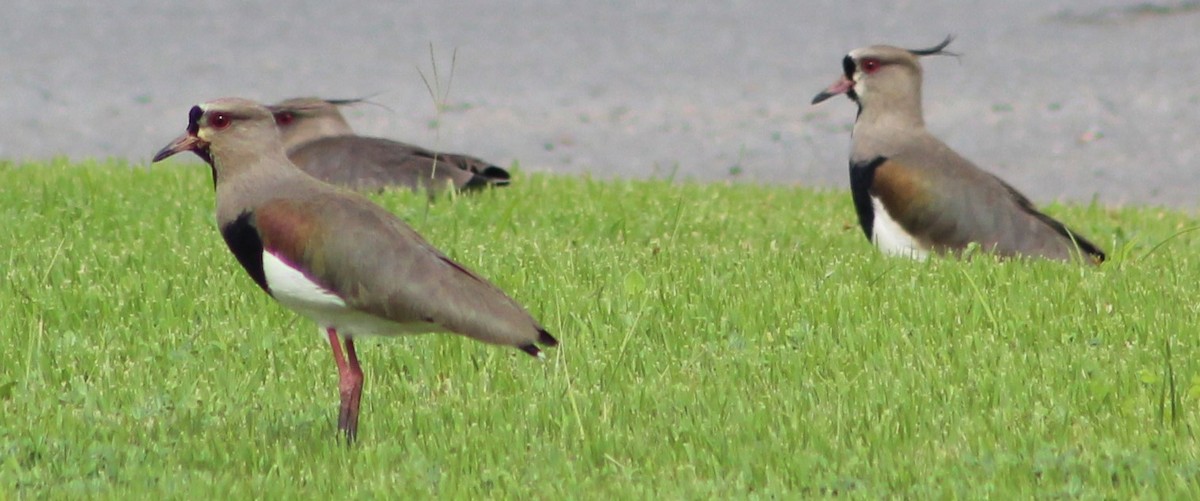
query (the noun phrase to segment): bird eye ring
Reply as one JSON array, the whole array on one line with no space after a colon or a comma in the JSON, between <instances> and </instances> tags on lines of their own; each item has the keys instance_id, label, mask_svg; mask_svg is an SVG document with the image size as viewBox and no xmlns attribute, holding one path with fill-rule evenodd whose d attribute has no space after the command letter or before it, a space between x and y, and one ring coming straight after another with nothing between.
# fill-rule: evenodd
<instances>
[{"instance_id":1,"label":"bird eye ring","mask_svg":"<svg viewBox=\"0 0 1200 501\"><path fill-rule=\"evenodd\" d=\"M275 118L276 124L280 126L284 126L288 125L294 121L295 117L294 113L288 112L281 112L276 114L275 113Z\"/></svg>"},{"instance_id":2,"label":"bird eye ring","mask_svg":"<svg viewBox=\"0 0 1200 501\"><path fill-rule=\"evenodd\" d=\"M223 113L215 113L209 116L208 121L209 126L215 129L220 130L224 129L230 126L233 120L227 115Z\"/></svg>"},{"instance_id":3,"label":"bird eye ring","mask_svg":"<svg viewBox=\"0 0 1200 501\"><path fill-rule=\"evenodd\" d=\"M882 65L880 61L876 59L870 58L862 61L861 66L864 72L869 73L867 74L873 73L879 69Z\"/></svg>"}]
</instances>

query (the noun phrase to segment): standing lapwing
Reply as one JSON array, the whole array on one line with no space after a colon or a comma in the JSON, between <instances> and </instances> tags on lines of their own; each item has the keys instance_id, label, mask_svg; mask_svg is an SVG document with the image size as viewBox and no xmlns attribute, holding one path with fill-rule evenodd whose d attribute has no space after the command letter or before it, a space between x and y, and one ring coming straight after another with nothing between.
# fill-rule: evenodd
<instances>
[{"instance_id":1,"label":"standing lapwing","mask_svg":"<svg viewBox=\"0 0 1200 501\"><path fill-rule=\"evenodd\" d=\"M190 111L187 132L156 153L155 163L182 151L193 151L210 165L215 183L217 221L223 238L234 255L255 282L279 303L317 322L330 341L338 368L341 403L338 427L350 442L355 439L363 377L354 346L354 336L370 334L389 335L432 332L452 332L493 344L512 346L534 356L542 355L538 345L555 346L558 342L516 302L491 283L438 251L396 216L358 194L323 183L296 168L286 156L270 110L245 99L226 98L195 106ZM344 338L345 353L338 338Z\"/></svg>"},{"instance_id":2,"label":"standing lapwing","mask_svg":"<svg viewBox=\"0 0 1200 501\"><path fill-rule=\"evenodd\" d=\"M941 54L953 38L947 37L942 43L927 49L914 50L878 45L852 50L842 61L844 76L812 99L814 105L838 94L846 94L859 108L852 135L850 162L851 189L859 221L867 237L885 253L923 258L930 253L959 253L972 243L1001 256L1035 256L1066 261L1081 253L1098 263L1106 257L1097 246L1036 209L1027 198L999 178L980 169L929 133L924 126L921 97L922 69L918 57Z\"/></svg>"},{"instance_id":3,"label":"standing lapwing","mask_svg":"<svg viewBox=\"0 0 1200 501\"><path fill-rule=\"evenodd\" d=\"M510 184L510 176L507 171L480 159L460 154L438 153L413 145L381 138L357 136L339 111L339 106L357 103L361 100L327 100L316 98L292 98L268 107L273 113L289 158L304 171L323 181L360 190L376 190L388 187L407 187L413 190L439 191L449 187L463 191Z\"/></svg>"}]
</instances>

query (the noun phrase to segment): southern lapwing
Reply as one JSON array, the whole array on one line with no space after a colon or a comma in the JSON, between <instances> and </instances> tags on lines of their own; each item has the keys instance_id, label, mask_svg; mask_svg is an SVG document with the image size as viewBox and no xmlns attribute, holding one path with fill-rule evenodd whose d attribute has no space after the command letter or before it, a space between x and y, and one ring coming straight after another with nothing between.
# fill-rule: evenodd
<instances>
[{"instance_id":1,"label":"southern lapwing","mask_svg":"<svg viewBox=\"0 0 1200 501\"><path fill-rule=\"evenodd\" d=\"M1036 209L1030 201L1010 185L962 157L926 130L923 117L921 96L922 70L918 57L949 53L944 50L953 38L949 37L932 48L914 50L878 45L855 49L843 58L843 76L812 99L814 105L838 94L845 94L858 105L858 115L853 128L850 167L852 195L861 227L872 242L886 253L922 258L931 253L959 253L972 243L1001 256L1027 256L1066 260L1084 254L1094 262L1104 261L1106 255L1091 242Z\"/></svg>"},{"instance_id":2,"label":"southern lapwing","mask_svg":"<svg viewBox=\"0 0 1200 501\"><path fill-rule=\"evenodd\" d=\"M381 138L357 136L339 111L339 106L357 103L361 100L328 100L316 98L292 98L270 106L283 139L284 147L292 161L303 170L323 181L360 190L376 190L388 187L404 187L435 192L451 187L463 191L510 184L510 175L506 170L474 157L458 154L438 153L413 145Z\"/></svg>"},{"instance_id":3,"label":"southern lapwing","mask_svg":"<svg viewBox=\"0 0 1200 501\"><path fill-rule=\"evenodd\" d=\"M315 321L330 341L338 368L341 402L338 426L350 443L355 439L363 377L355 349L354 336L371 334L388 335L433 332L453 332L484 342L515 347L533 356L542 356L538 345L554 346L558 343L524 308L491 283L438 251L397 217L359 194L321 182L298 169L288 160L270 110L247 99L226 98L192 107L186 132L154 155L154 163L183 151L193 151L210 165L215 182L217 222L226 244L253 280L277 302Z\"/></svg>"}]
</instances>

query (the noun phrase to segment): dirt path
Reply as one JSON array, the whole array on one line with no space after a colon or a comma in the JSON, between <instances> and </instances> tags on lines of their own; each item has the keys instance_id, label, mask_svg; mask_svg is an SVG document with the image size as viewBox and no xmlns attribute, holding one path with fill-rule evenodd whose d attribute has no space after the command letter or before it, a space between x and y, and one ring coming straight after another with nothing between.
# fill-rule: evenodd
<instances>
[{"instance_id":1,"label":"dirt path","mask_svg":"<svg viewBox=\"0 0 1200 501\"><path fill-rule=\"evenodd\" d=\"M810 97L837 77L843 53L857 46L880 42L916 46L929 45L954 32L961 59L943 58L927 62L925 96L928 126L958 150L1040 200L1098 200L1105 204L1151 203L1193 208L1200 172L1200 1L1088 1L935 2L738 0L721 2L560 2L424 2L406 7L306 0L287 13L231 0L189 3L118 0L91 3L17 0L0 20L0 158L120 157L142 162L183 128L190 104L231 94L267 101L300 95L347 97L373 95L384 107L362 106L349 113L359 131L477 154L504 165L518 159L525 170L616 176L656 176L846 187L847 130L855 111L844 99L811 108ZM458 54L446 109L439 118L416 68L430 76L430 43L444 83L455 47Z\"/></svg>"}]
</instances>

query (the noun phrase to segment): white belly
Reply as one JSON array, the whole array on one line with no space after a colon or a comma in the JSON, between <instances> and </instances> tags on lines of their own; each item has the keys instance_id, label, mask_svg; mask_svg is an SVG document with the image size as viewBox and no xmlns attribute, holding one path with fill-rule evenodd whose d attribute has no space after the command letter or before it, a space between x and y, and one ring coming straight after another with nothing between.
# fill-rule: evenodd
<instances>
[{"instance_id":1,"label":"white belly","mask_svg":"<svg viewBox=\"0 0 1200 501\"><path fill-rule=\"evenodd\" d=\"M263 269L267 284L273 297L281 304L315 321L324 329L333 328L344 334L354 335L367 334L375 334L386 335L436 332L445 330L435 324L422 322L414 323L400 323L352 309L338 296L316 283L299 270L292 267L271 253L263 250Z\"/></svg>"},{"instance_id":2,"label":"white belly","mask_svg":"<svg viewBox=\"0 0 1200 501\"><path fill-rule=\"evenodd\" d=\"M889 215L881 201L875 197L871 197L873 212L872 240L879 249L886 254L907 257L919 260L925 260L928 256L928 251L921 246L913 236L908 233Z\"/></svg>"}]
</instances>

